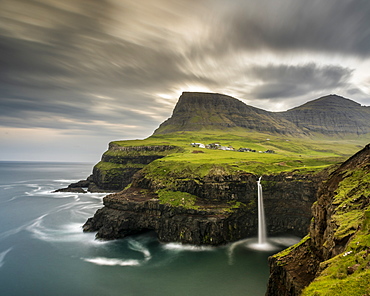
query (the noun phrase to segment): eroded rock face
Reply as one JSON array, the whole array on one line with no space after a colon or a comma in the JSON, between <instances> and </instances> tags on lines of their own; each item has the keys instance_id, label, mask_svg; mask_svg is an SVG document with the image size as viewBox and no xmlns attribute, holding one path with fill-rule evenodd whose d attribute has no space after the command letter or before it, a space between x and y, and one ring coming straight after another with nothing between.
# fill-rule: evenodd
<instances>
[{"instance_id":1,"label":"eroded rock face","mask_svg":"<svg viewBox=\"0 0 370 296\"><path fill-rule=\"evenodd\" d=\"M85 180L70 184L67 188L62 188L55 191L56 192L86 192L84 188L87 188L87 191L92 192L116 192L121 190L131 183L135 174L147 165L157 159L162 158L169 154L181 151L181 148L171 145L137 146L121 146L113 142L111 142L107 151L103 154L100 162L94 166L92 174Z\"/></svg>"},{"instance_id":2,"label":"eroded rock face","mask_svg":"<svg viewBox=\"0 0 370 296\"><path fill-rule=\"evenodd\" d=\"M311 245L320 252L320 256L324 261L337 255L343 252L347 244L354 234L353 231L348 231L348 235L344 236L340 236L336 235L336 232L340 226L336 220L332 218L338 211L339 203L333 199L337 193L338 195L338 187L341 182L347 178L351 177L353 173L356 169L365 169L366 171L370 171L370 143L365 148L354 155L341 165L321 187L319 191L319 198L317 203L313 205L312 210L313 216L314 218L310 226ZM364 209L370 204L370 201L368 196L363 195L355 198L351 201L353 210ZM348 196L355 195L356 191L360 191L361 182L359 182L359 186L348 193ZM365 183L364 190L368 189L369 185ZM349 206L345 204L340 207L348 208Z\"/></svg>"},{"instance_id":3,"label":"eroded rock face","mask_svg":"<svg viewBox=\"0 0 370 296\"><path fill-rule=\"evenodd\" d=\"M109 149L104 153L100 162L94 166L92 175L93 181L97 186L98 188L108 190L121 190L130 184L135 173L142 169L147 165L157 159L163 158L167 155L179 150L180 148L170 145L142 146L120 146L113 142L109 144Z\"/></svg>"},{"instance_id":4,"label":"eroded rock face","mask_svg":"<svg viewBox=\"0 0 370 296\"><path fill-rule=\"evenodd\" d=\"M300 295L303 288L309 284L314 279L319 266L320 258L317 257L316 253L309 249L310 243L308 238L300 247L293 250L282 260L278 257L273 256L269 257L270 275L266 296L291 296Z\"/></svg>"},{"instance_id":5,"label":"eroded rock face","mask_svg":"<svg viewBox=\"0 0 370 296\"><path fill-rule=\"evenodd\" d=\"M290 233L299 236L303 236L307 233L309 224L311 217L310 207L316 199L316 192L320 181L325 177L325 173L319 174L302 174L292 172L273 175L266 175L262 177L263 193L267 227L270 235L275 235L283 233ZM215 174L209 175L200 180L186 179L179 179L176 183L176 190L190 193L210 202L215 201L223 202L238 201L252 206L254 212L250 214L256 216L257 210L257 183L258 176L246 173L241 173L237 175L219 175ZM154 191L162 188L152 180L141 173L137 173L133 182L133 186L148 189Z\"/></svg>"},{"instance_id":6,"label":"eroded rock face","mask_svg":"<svg viewBox=\"0 0 370 296\"><path fill-rule=\"evenodd\" d=\"M97 211L93 218L89 219L84 226L84 231L97 231L97 237L107 239L121 238L131 234L153 229L161 241L170 242L179 242L199 245L203 244L218 245L256 235L257 231L257 176L245 173L229 176L208 176L201 180L180 180L177 184L176 191L186 192L197 196L199 209L188 209L160 203L156 192L159 188L157 183L153 182L141 172L135 175L131 188L116 194L110 195L104 198L104 208ZM303 175L291 173L278 174L280 175L263 176L263 183L265 210L269 235L275 235L283 233L289 233L300 236L307 233L311 217L309 209L314 201L318 183L323 178L319 175ZM238 208L231 208L230 202L239 203Z\"/></svg>"},{"instance_id":7,"label":"eroded rock face","mask_svg":"<svg viewBox=\"0 0 370 296\"><path fill-rule=\"evenodd\" d=\"M347 254L354 254L353 262L349 264L345 274L338 278L338 289L340 289L340 280L358 270L357 260L368 260L370 252L370 245L368 241L362 241L361 236L369 235L366 229L364 220L369 209L370 202L369 195L369 184L361 178L367 178L370 171L370 144L350 158L331 174L319 187L317 200L312 207L313 216L307 238L300 244L288 250L269 258L270 270L270 275L267 293L268 296L300 295L303 289L315 279L319 277L324 270L333 263L332 258L342 253L344 254L338 258L345 258L348 245L353 241L355 242ZM362 266L361 272L370 267ZM356 238L357 233L360 233L359 237ZM361 177L356 179L356 174Z\"/></svg>"},{"instance_id":8,"label":"eroded rock face","mask_svg":"<svg viewBox=\"0 0 370 296\"><path fill-rule=\"evenodd\" d=\"M243 238L250 235L254 231L256 222L254 217L248 214L247 209L242 209L231 212L223 210L225 205L220 205L219 209L214 203L211 208L195 209L188 209L181 207L176 207L166 204L161 204L155 195L149 193L138 188L131 188L123 192L110 195L104 198L104 203L105 207L97 211L93 218L90 218L83 227L84 231L97 231L97 238L110 239L122 238L128 235L139 233L150 230L154 230L157 234L159 239L164 242L180 242L188 244L201 245L218 245Z\"/></svg>"}]
</instances>

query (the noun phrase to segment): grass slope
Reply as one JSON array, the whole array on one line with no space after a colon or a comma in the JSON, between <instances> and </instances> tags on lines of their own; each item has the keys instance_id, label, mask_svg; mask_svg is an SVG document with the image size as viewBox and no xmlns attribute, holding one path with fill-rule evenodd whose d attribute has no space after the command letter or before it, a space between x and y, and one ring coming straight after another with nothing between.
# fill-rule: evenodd
<instances>
[{"instance_id":1,"label":"grass slope","mask_svg":"<svg viewBox=\"0 0 370 296\"><path fill-rule=\"evenodd\" d=\"M173 145L183 148L182 153L173 153L159 160L154 161L150 166L169 171L181 169L185 175L194 175L204 176L215 166L221 166L230 173L242 171L257 174L264 174L277 173L285 171L299 170L303 172L320 170L327 166L344 160L362 147L367 141L366 137L342 140L337 138L328 139L294 138L286 136L266 134L233 129L231 132L215 131L189 132L180 132L162 135L154 135L144 140L117 141L113 143L120 146L142 146L165 145ZM274 150L275 154L247 152L227 151L197 148L190 146L194 142L206 144L218 143L224 146L232 146L236 149L243 147L259 151ZM192 153L196 150L203 153Z\"/></svg>"}]
</instances>

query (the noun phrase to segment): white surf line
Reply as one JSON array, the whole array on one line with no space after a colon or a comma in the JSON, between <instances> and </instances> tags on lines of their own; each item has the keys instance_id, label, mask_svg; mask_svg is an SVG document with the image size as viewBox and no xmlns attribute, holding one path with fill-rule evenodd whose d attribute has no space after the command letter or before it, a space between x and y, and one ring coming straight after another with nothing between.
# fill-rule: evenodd
<instances>
[{"instance_id":1,"label":"white surf line","mask_svg":"<svg viewBox=\"0 0 370 296\"><path fill-rule=\"evenodd\" d=\"M5 257L7 254L8 253L13 249L11 248L10 248L5 251L0 253L0 268L2 267L5 261L4 262Z\"/></svg>"},{"instance_id":2,"label":"white surf line","mask_svg":"<svg viewBox=\"0 0 370 296\"><path fill-rule=\"evenodd\" d=\"M140 261L138 260L133 259L125 260L114 258L100 257L96 257L94 258L80 258L83 260L87 262L92 263L97 265L114 266L136 266L140 265Z\"/></svg>"},{"instance_id":3,"label":"white surf line","mask_svg":"<svg viewBox=\"0 0 370 296\"><path fill-rule=\"evenodd\" d=\"M207 251L211 251L215 249L217 247L207 246L199 246L186 244L176 243L165 243L167 244L163 244L163 248L167 250L174 251L191 251L196 252Z\"/></svg>"}]
</instances>

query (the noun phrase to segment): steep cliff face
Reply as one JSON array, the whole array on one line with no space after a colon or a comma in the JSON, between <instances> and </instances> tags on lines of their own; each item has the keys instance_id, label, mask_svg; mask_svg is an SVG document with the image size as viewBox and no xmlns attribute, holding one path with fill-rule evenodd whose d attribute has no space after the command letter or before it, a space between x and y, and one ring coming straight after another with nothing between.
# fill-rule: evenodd
<instances>
[{"instance_id":1,"label":"steep cliff face","mask_svg":"<svg viewBox=\"0 0 370 296\"><path fill-rule=\"evenodd\" d=\"M151 174L147 174L145 169L135 175L130 188L114 195L107 196L104 200L104 208L98 211L84 226L84 231L97 231L97 237L108 239L120 238L131 234L153 229L161 241L173 241L185 243L218 245L252 236L257 234L257 182L258 177L252 174L242 173L229 175L218 167L201 179L183 178L183 175L173 175L166 178L157 178ZM264 195L268 229L270 235L285 233L301 235L307 232L311 216L309 210L314 201L318 183L322 180L323 176L319 174L305 175L294 173L284 173L276 175L269 175L263 176ZM160 196L163 191L168 192L169 199L165 200ZM195 199L192 204L186 203L189 196ZM175 196L180 194L180 203L177 203Z\"/></svg>"},{"instance_id":2,"label":"steep cliff face","mask_svg":"<svg viewBox=\"0 0 370 296\"><path fill-rule=\"evenodd\" d=\"M298 171L278 174L266 175L262 177L262 183L264 195L264 202L267 221L266 221L270 234L289 233L301 236L306 234L311 217L310 208L316 197L315 195L317 190L318 184L325 176L325 172L318 174L300 174ZM246 204L253 204L253 219L256 220L257 192L257 176L247 173L238 173L230 174L222 169L222 167L216 167L202 178L184 178L184 175L168 174L166 179L150 174L146 174L144 170L138 173L133 180L133 186L150 190L154 192L163 188L171 188L171 190L185 192L192 194L207 202L240 202Z\"/></svg>"},{"instance_id":3,"label":"steep cliff face","mask_svg":"<svg viewBox=\"0 0 370 296\"><path fill-rule=\"evenodd\" d=\"M247 213L250 211L246 206L235 210L227 203L206 204L198 202L195 204L194 208L190 208L163 203L159 200L157 195L143 189L130 187L132 188L117 194L110 195L104 198L104 208L98 210L94 217L89 219L84 226L84 231L97 231L97 237L105 239L111 239L122 238L129 235L151 230L155 231L159 239L164 242L180 242L188 244L201 245L219 245L245 237L249 235L254 231L256 220Z\"/></svg>"},{"instance_id":4,"label":"steep cliff face","mask_svg":"<svg viewBox=\"0 0 370 296\"><path fill-rule=\"evenodd\" d=\"M170 154L183 151L183 148L172 145L159 145L127 146L122 146L115 142L111 142L107 151L103 154L100 162L93 167L93 173L85 180L70 184L67 188L58 189L54 192L71 192L86 193L85 189L91 192L111 192L120 191L130 184L135 173L139 171L154 160L162 158Z\"/></svg>"},{"instance_id":5,"label":"steep cliff face","mask_svg":"<svg viewBox=\"0 0 370 296\"><path fill-rule=\"evenodd\" d=\"M317 202L312 207L313 218L310 227L309 235L299 244L274 256L269 259L271 271L267 295L300 295L303 290L303 295L368 295L370 291L369 281L370 276L370 147L369 145L349 159L338 168L319 189Z\"/></svg>"},{"instance_id":6,"label":"steep cliff face","mask_svg":"<svg viewBox=\"0 0 370 296\"><path fill-rule=\"evenodd\" d=\"M181 151L181 148L171 145L138 146L120 146L114 142L110 143L108 151L104 153L100 162L94 166L92 175L93 181L97 186L98 188L106 190L121 190L131 183L133 175L138 171L144 168L148 164L157 159L162 158L172 153Z\"/></svg>"}]
</instances>

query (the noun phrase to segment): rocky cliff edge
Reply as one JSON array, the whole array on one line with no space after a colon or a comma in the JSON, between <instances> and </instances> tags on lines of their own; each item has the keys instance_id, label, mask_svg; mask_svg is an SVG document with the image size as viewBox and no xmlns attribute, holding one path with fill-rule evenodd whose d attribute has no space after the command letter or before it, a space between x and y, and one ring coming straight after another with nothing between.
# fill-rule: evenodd
<instances>
[{"instance_id":1,"label":"rocky cliff edge","mask_svg":"<svg viewBox=\"0 0 370 296\"><path fill-rule=\"evenodd\" d=\"M343 163L338 169L331 174L327 181L323 183L319 190L318 199L314 204L312 208L313 217L311 222L309 234L298 244L269 258L271 272L269 282L267 295L286 296L297 295L370 295L370 161L370 143L362 150Z\"/></svg>"}]
</instances>

